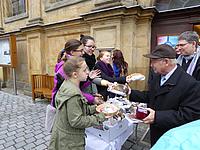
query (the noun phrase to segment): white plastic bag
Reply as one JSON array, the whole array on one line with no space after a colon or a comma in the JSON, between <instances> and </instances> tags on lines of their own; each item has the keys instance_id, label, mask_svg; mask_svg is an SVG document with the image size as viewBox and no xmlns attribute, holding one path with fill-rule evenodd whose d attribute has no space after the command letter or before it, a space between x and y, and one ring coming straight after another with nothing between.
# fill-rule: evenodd
<instances>
[{"instance_id":1,"label":"white plastic bag","mask_svg":"<svg viewBox=\"0 0 200 150\"><path fill-rule=\"evenodd\" d=\"M46 111L45 125L45 129L50 133L52 132L52 129L53 127L56 114L56 108L55 108L51 105L49 104L48 106L47 104Z\"/></svg>"}]
</instances>

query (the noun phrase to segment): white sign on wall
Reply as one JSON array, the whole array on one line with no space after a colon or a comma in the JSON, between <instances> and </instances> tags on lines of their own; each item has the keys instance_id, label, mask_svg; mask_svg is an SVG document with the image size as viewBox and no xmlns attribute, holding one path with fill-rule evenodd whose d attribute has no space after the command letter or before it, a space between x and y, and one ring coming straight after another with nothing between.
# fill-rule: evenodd
<instances>
[{"instance_id":1,"label":"white sign on wall","mask_svg":"<svg viewBox=\"0 0 200 150\"><path fill-rule=\"evenodd\" d=\"M0 40L0 66L10 67L15 68L17 67L17 55L16 51L17 53L16 46L16 39L15 35L8 35L10 36L1 37Z\"/></svg>"},{"instance_id":2,"label":"white sign on wall","mask_svg":"<svg viewBox=\"0 0 200 150\"><path fill-rule=\"evenodd\" d=\"M0 39L0 64L3 65L11 65L11 55L10 50L9 39L7 38L5 39Z\"/></svg>"}]
</instances>

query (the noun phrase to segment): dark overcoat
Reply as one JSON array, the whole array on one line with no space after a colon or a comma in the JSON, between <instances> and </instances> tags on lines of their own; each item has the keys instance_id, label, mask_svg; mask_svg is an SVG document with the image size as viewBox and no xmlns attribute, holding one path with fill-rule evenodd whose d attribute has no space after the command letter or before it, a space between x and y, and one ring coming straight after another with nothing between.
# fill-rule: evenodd
<instances>
[{"instance_id":1,"label":"dark overcoat","mask_svg":"<svg viewBox=\"0 0 200 150\"><path fill-rule=\"evenodd\" d=\"M192 75L196 80L200 81L200 56L197 61L197 63Z\"/></svg>"},{"instance_id":2,"label":"dark overcoat","mask_svg":"<svg viewBox=\"0 0 200 150\"><path fill-rule=\"evenodd\" d=\"M192 121L200 118L200 82L196 80L188 74L179 66L177 68L167 81L160 87L160 75L156 75L152 77L152 78L149 82L149 90L141 92L142 91L133 90L131 91L130 100L132 101L136 101L148 103L148 107L152 108L155 112L155 118L154 123L150 125L151 141L152 146L164 133L170 129Z\"/></svg>"}]
</instances>

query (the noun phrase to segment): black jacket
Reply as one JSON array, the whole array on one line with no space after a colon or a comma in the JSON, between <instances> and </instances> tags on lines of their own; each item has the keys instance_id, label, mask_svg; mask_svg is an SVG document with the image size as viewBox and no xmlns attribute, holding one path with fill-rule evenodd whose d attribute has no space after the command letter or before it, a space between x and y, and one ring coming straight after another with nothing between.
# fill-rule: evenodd
<instances>
[{"instance_id":1,"label":"black jacket","mask_svg":"<svg viewBox=\"0 0 200 150\"><path fill-rule=\"evenodd\" d=\"M181 125L200 118L200 82L196 80L188 74L179 66L178 67L168 80L164 84L163 86L160 86L160 75L156 75L152 76L152 78L149 82L149 90L141 92L142 91L132 90L130 97L130 101L136 101L141 102L148 103L148 107L152 108L155 112L155 118L154 123L150 125L151 141L152 146L164 133L170 129Z\"/></svg>"},{"instance_id":2,"label":"black jacket","mask_svg":"<svg viewBox=\"0 0 200 150\"><path fill-rule=\"evenodd\" d=\"M196 66L192 75L196 80L200 81L200 56L197 61L197 62Z\"/></svg>"}]
</instances>

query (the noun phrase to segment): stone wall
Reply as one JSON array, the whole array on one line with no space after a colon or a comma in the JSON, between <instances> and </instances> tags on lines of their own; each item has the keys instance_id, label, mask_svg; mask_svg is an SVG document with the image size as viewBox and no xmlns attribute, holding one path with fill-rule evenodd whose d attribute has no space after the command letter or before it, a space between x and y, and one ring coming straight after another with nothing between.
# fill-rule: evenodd
<instances>
[{"instance_id":1,"label":"stone wall","mask_svg":"<svg viewBox=\"0 0 200 150\"><path fill-rule=\"evenodd\" d=\"M1 17L4 9L0 10L0 28L2 32L0 35L6 35L14 32L17 38L17 52L18 62L16 70L17 74L17 83L24 83L24 85L30 84L31 82L30 78L31 74L40 73L54 75L54 68L58 52L64 47L65 42L69 39L74 38L79 39L80 34L87 34L93 36L96 40L96 44L98 48L117 48L123 51L125 59L129 65L129 73L140 72L148 76L149 61L142 56L142 54L149 52L150 48L151 27L151 23L154 13L154 9L146 6L152 6L152 0L146 0L145 5L139 1L129 0L108 1L108 2L97 0L88 0L84 1L80 0L68 5L65 0L58 5L47 5L49 1L37 0L27 2L27 7L28 11L26 17L20 19L5 23L6 16ZM146 85L146 82L135 82L132 86L139 89L144 89ZM6 74L8 81L12 81L12 73L10 69L6 69L7 74ZM5 8L2 0L0 3L1 8ZM138 5L140 3L142 7Z\"/></svg>"}]
</instances>

